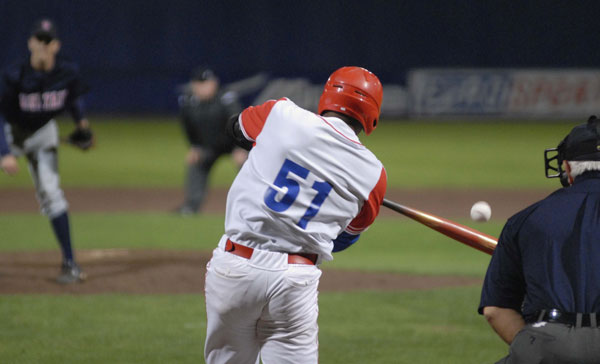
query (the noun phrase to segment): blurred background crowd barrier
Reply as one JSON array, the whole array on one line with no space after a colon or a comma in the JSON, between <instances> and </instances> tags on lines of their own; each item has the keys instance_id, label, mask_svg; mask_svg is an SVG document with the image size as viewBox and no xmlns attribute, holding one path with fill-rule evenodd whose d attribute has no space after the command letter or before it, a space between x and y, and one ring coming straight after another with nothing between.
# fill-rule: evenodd
<instances>
[{"instance_id":1,"label":"blurred background crowd barrier","mask_svg":"<svg viewBox=\"0 0 600 364\"><path fill-rule=\"evenodd\" d=\"M463 116L467 115L480 116L531 118L550 118L585 117L600 111L600 70L551 69L416 69L408 71L408 85L384 85L384 98L382 108L382 115L387 118L449 116ZM268 82L254 102L258 103L272 98L287 96L300 105L316 111L322 84L313 85L306 79L275 79Z\"/></svg>"},{"instance_id":2,"label":"blurred background crowd barrier","mask_svg":"<svg viewBox=\"0 0 600 364\"><path fill-rule=\"evenodd\" d=\"M415 116L452 115L485 115L527 118L578 117L597 113L600 109L600 70L553 69L421 69L410 71L408 84L410 100L408 113Z\"/></svg>"}]
</instances>

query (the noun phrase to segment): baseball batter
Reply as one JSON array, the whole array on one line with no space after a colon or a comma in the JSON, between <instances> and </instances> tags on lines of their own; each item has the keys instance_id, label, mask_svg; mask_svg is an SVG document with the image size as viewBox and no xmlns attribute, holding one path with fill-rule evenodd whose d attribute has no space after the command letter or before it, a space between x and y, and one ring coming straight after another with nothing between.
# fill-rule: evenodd
<instances>
[{"instance_id":1,"label":"baseball batter","mask_svg":"<svg viewBox=\"0 0 600 364\"><path fill-rule=\"evenodd\" d=\"M57 162L58 132L57 125L53 118L65 109L70 111L77 125L77 129L71 136L70 140L85 150L91 145L93 140L88 121L84 118L80 96L86 92L87 88L80 79L78 67L72 63L56 57L61 46L54 23L48 19L43 19L35 23L28 44L30 59L6 69L0 83L0 168L10 176L18 172L17 156L25 155L36 191L36 195L42 211L50 220L56 237L60 244L63 257L61 272L58 278L59 283L74 283L82 280L86 277L75 260L72 248L68 212L68 204L59 185L59 178Z\"/></svg>"},{"instance_id":2,"label":"baseball batter","mask_svg":"<svg viewBox=\"0 0 600 364\"><path fill-rule=\"evenodd\" d=\"M363 129L368 136L375 128L379 117L383 92L380 80L372 73L360 67L344 67L335 71L327 81L319 103L318 114L302 109L286 98L269 101L261 105L248 108L230 122L232 133L240 145L253 144L249 157L236 178L228 194L224 234L207 266L206 283L207 336L205 346L206 363L296 363L318 363L317 290L321 273L319 266L323 261L333 260L332 253L351 246L376 218L386 190L386 174L382 164L356 137Z\"/></svg>"}]
</instances>

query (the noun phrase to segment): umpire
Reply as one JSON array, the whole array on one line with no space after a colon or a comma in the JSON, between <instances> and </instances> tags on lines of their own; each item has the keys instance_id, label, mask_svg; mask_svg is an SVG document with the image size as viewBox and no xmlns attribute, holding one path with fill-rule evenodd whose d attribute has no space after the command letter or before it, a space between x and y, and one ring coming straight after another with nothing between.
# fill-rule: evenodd
<instances>
[{"instance_id":1,"label":"umpire","mask_svg":"<svg viewBox=\"0 0 600 364\"><path fill-rule=\"evenodd\" d=\"M219 80L211 69L201 66L193 70L190 81L185 87L183 93L179 96L180 116L182 126L190 146L186 159L187 168L185 188L185 202L175 211L183 215L195 214L203 203L206 193L208 176L217 159L223 155L231 153L235 163L240 168L247 156L246 151L236 147L233 140L226 132L226 124L231 115L238 114L242 109L235 92L222 92L219 88Z\"/></svg>"},{"instance_id":2,"label":"umpire","mask_svg":"<svg viewBox=\"0 0 600 364\"><path fill-rule=\"evenodd\" d=\"M593 115L586 123L575 127L560 143L557 148L548 149L545 154L546 172L547 177L560 177L564 187L513 216L506 223L491 261L484 281L479 309L499 336L510 345L510 354L497 363L600 363L600 264L600 120ZM558 160L557 168L549 166L552 160ZM550 150L558 153L554 158L548 158ZM549 169L560 172L549 176Z\"/></svg>"}]
</instances>

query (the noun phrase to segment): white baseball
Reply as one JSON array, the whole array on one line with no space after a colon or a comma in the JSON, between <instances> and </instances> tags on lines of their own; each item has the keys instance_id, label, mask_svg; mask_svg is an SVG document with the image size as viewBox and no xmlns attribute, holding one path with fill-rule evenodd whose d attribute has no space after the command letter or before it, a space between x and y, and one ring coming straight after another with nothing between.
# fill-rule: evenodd
<instances>
[{"instance_id":1,"label":"white baseball","mask_svg":"<svg viewBox=\"0 0 600 364\"><path fill-rule=\"evenodd\" d=\"M472 207L470 213L471 219L478 222L488 222L491 217L491 213L492 213L490 205L484 201L477 201Z\"/></svg>"}]
</instances>

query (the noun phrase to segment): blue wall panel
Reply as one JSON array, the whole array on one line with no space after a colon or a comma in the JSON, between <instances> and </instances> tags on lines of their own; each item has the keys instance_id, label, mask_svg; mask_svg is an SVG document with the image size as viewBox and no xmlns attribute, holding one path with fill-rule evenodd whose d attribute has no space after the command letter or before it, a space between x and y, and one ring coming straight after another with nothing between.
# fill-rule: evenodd
<instances>
[{"instance_id":1,"label":"blue wall panel","mask_svg":"<svg viewBox=\"0 0 600 364\"><path fill-rule=\"evenodd\" d=\"M256 0L247 1L65 0L1 0L0 5L0 66L5 66L16 59L27 56L26 42L31 24L41 16L50 16L56 20L63 42L63 55L78 61L93 90L87 98L88 109L98 112L170 112L176 109L174 86L183 81L196 64L210 64L219 74L225 83L264 71L275 77L306 77L315 82L323 82L331 71L343 65L360 65L371 69L385 82L404 83L407 69L418 67L599 67L600 52L595 51L597 40L597 16L600 12L600 2L548 1L355 1L278 1Z\"/></svg>"}]
</instances>

